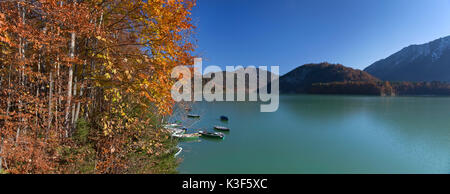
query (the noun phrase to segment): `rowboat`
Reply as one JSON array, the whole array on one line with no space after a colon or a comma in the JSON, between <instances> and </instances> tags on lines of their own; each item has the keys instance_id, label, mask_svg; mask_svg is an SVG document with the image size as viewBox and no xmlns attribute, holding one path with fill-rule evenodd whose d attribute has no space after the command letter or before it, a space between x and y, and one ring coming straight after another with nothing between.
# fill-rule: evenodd
<instances>
[{"instance_id":1,"label":"rowboat","mask_svg":"<svg viewBox=\"0 0 450 194\"><path fill-rule=\"evenodd\" d=\"M229 120L227 116L220 116L220 120L224 121L228 121Z\"/></svg>"},{"instance_id":2,"label":"rowboat","mask_svg":"<svg viewBox=\"0 0 450 194\"><path fill-rule=\"evenodd\" d=\"M171 123L163 125L163 127L167 128L176 127L181 127L183 126L177 123Z\"/></svg>"},{"instance_id":3,"label":"rowboat","mask_svg":"<svg viewBox=\"0 0 450 194\"><path fill-rule=\"evenodd\" d=\"M224 131L230 131L230 128L222 126L214 126L214 129Z\"/></svg>"},{"instance_id":4,"label":"rowboat","mask_svg":"<svg viewBox=\"0 0 450 194\"><path fill-rule=\"evenodd\" d=\"M201 134L203 138L204 137L217 138L224 139L225 135L223 133L219 132L213 132L199 131L199 134Z\"/></svg>"},{"instance_id":5,"label":"rowboat","mask_svg":"<svg viewBox=\"0 0 450 194\"><path fill-rule=\"evenodd\" d=\"M176 138L180 138L184 133L184 131L174 131L176 132L172 132L171 136Z\"/></svg>"},{"instance_id":6,"label":"rowboat","mask_svg":"<svg viewBox=\"0 0 450 194\"><path fill-rule=\"evenodd\" d=\"M199 138L200 136L200 134L199 133L185 134L176 133L171 135L173 136L171 137L175 137L178 138L182 140L194 140Z\"/></svg>"},{"instance_id":7,"label":"rowboat","mask_svg":"<svg viewBox=\"0 0 450 194\"><path fill-rule=\"evenodd\" d=\"M177 146L178 151L175 153L174 157L176 157L182 152L183 148L179 146Z\"/></svg>"},{"instance_id":8,"label":"rowboat","mask_svg":"<svg viewBox=\"0 0 450 194\"><path fill-rule=\"evenodd\" d=\"M187 117L194 118L200 118L200 115L192 114L188 114Z\"/></svg>"},{"instance_id":9,"label":"rowboat","mask_svg":"<svg viewBox=\"0 0 450 194\"><path fill-rule=\"evenodd\" d=\"M186 130L173 127L166 127L165 129L169 131L170 133L175 134L183 134L187 131Z\"/></svg>"},{"instance_id":10,"label":"rowboat","mask_svg":"<svg viewBox=\"0 0 450 194\"><path fill-rule=\"evenodd\" d=\"M201 135L198 133L195 133L191 134L184 134L182 138L184 140L193 140L198 139Z\"/></svg>"}]
</instances>

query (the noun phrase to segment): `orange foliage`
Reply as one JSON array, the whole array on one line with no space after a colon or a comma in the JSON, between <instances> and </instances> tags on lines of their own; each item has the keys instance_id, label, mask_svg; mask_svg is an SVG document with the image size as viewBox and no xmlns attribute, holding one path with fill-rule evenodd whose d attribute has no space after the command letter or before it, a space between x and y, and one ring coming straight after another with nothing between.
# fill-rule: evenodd
<instances>
[{"instance_id":1,"label":"orange foliage","mask_svg":"<svg viewBox=\"0 0 450 194\"><path fill-rule=\"evenodd\" d=\"M72 141L72 137L77 131L77 122L79 118L86 119L94 130L89 133L89 139L95 145L97 165L96 173L123 173L127 167L126 156L130 151L131 144L143 134L155 136L161 132L154 127L152 132L142 126L151 123L149 115L163 116L171 113L173 102L170 96L170 89L173 81L170 77L170 70L177 65L189 65L192 60L191 52L194 48L189 37L194 27L191 23L190 10L196 3L192 0L149 0L145 2L138 0L89 0L85 1L55 0L35 0L29 1L14 0L0 2L0 148L0 168L11 173L63 173L67 171L63 163L67 162L62 157L61 148L81 146Z\"/></svg>"}]
</instances>

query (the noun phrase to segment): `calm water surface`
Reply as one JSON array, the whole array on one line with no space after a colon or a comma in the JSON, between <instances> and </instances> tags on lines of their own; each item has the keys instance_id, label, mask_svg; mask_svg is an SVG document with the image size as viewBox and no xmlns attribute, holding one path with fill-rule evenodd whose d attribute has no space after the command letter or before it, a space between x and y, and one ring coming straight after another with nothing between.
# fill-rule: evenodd
<instances>
[{"instance_id":1,"label":"calm water surface","mask_svg":"<svg viewBox=\"0 0 450 194\"><path fill-rule=\"evenodd\" d=\"M279 111L272 113L259 113L259 103L247 102L223 102L209 103L203 102L195 104L192 112L200 114L202 118L193 124L191 128L201 128L211 130L214 125L223 125L231 128L231 132L227 133L224 140L201 139L197 142L182 142L183 152L179 155L183 160L178 169L180 173L450 173L450 98L438 97L385 97L300 95L302 96L281 96ZM227 123L222 123L219 119L220 115L227 115L231 120Z\"/></svg>"}]
</instances>

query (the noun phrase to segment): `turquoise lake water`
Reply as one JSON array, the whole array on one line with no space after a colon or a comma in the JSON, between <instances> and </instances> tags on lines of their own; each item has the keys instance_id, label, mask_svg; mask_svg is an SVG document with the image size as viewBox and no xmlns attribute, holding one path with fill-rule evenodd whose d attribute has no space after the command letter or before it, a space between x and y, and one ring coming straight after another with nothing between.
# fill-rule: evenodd
<instances>
[{"instance_id":1,"label":"turquoise lake water","mask_svg":"<svg viewBox=\"0 0 450 194\"><path fill-rule=\"evenodd\" d=\"M278 112L268 113L259 112L260 103L252 102L199 102L194 104L192 112L202 115L200 120L187 119L184 123L189 123L192 132L200 128L213 131L213 125L221 125L232 128L224 140L201 139L193 142L180 142L183 152L178 156L183 160L177 170L181 173L450 173L450 97L384 97L350 96L290 95L281 97ZM228 123L224 123L219 120L220 115L227 115L230 119Z\"/></svg>"}]
</instances>

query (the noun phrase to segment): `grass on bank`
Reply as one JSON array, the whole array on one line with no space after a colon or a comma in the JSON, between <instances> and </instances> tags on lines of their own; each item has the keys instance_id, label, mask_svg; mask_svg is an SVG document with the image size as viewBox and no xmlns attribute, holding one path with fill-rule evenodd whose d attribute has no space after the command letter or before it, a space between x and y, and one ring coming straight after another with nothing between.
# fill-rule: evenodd
<instances>
[{"instance_id":1,"label":"grass on bank","mask_svg":"<svg viewBox=\"0 0 450 194\"><path fill-rule=\"evenodd\" d=\"M128 167L125 173L130 174L173 174L178 173L176 169L181 160L173 156L177 150L178 141L170 137L170 134L164 134L162 135L169 138L163 138L160 144L162 145L160 149L164 151L156 153L149 153L143 149L137 149L132 152L130 152L124 157L126 158ZM94 143L89 139L93 131L89 123L83 119L80 119L77 124L77 128L72 138L76 146L66 146L59 149L59 152L62 156L62 161L63 165L67 165L70 173L85 174L92 174L96 173L96 151ZM138 141L151 142L153 137L148 137L144 136Z\"/></svg>"}]
</instances>

